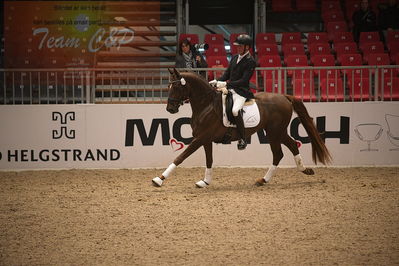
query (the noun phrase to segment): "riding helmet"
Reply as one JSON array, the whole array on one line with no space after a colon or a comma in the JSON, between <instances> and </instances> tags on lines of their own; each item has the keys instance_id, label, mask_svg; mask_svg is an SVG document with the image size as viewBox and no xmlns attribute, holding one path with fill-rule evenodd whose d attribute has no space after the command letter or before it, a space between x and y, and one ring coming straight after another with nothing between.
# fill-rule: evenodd
<instances>
[{"instance_id":1,"label":"riding helmet","mask_svg":"<svg viewBox=\"0 0 399 266\"><path fill-rule=\"evenodd\" d=\"M236 39L233 44L236 45L252 45L252 39L249 35L245 34L240 34Z\"/></svg>"}]
</instances>

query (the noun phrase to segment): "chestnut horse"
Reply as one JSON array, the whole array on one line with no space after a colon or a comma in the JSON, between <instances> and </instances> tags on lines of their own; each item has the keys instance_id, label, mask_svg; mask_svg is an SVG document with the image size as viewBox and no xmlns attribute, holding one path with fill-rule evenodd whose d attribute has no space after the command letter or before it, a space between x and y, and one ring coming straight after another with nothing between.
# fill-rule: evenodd
<instances>
[{"instance_id":1,"label":"chestnut horse","mask_svg":"<svg viewBox=\"0 0 399 266\"><path fill-rule=\"evenodd\" d=\"M202 146L204 147L206 156L206 166L204 179L196 183L196 186L202 188L208 186L212 180L212 166L213 162L212 147L212 142L221 142L229 129L223 125L222 116L222 94L209 85L207 81L194 73L179 73L176 69L170 70L171 78L169 85L169 95L166 110L173 114L178 112L180 106L184 101L189 100L192 110L191 124L193 140L189 145L169 166L160 177L155 177L152 181L155 186L161 186L174 169L195 151ZM312 158L316 165L318 161L324 164L330 163L331 157L327 148L321 138L313 122L301 100L289 95L285 95L269 93L256 93L255 100L258 106L260 114L260 123L255 127L245 129L246 136L250 136L259 130L265 130L270 144L273 156L273 161L264 177L256 180L256 185L262 185L269 182L279 163L283 156L281 144L285 144L292 153L297 166L297 169L307 175L313 175L314 171L310 168L305 168L295 140L290 137L287 133L287 128L290 122L293 110L296 112L307 133L310 138L312 147ZM231 141L238 140L239 136L237 130L234 128L231 133Z\"/></svg>"}]
</instances>

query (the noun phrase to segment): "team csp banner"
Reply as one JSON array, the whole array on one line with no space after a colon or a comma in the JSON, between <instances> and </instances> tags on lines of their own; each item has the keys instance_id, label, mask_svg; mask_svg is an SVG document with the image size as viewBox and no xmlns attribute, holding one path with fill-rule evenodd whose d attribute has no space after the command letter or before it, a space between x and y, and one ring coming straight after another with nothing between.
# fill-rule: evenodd
<instances>
[{"instance_id":1,"label":"team csp banner","mask_svg":"<svg viewBox=\"0 0 399 266\"><path fill-rule=\"evenodd\" d=\"M192 138L190 124L191 110L189 104L181 107L179 113L173 115L166 112L164 103L147 105L38 105L0 106L0 170L33 169L95 168L132 168L167 167L186 147ZM333 157L333 166L365 166L399 165L399 102L363 102L361 103L307 103L306 105L317 126L318 130L324 133L325 142ZM269 166L273 160L264 130L253 135L246 150L238 152L235 141L231 144L214 144L214 166ZM300 151L306 165L312 165L311 156L311 147L305 131L294 113L287 132L301 143ZM204 149L200 148L181 165L188 167L205 165ZM288 149L283 146L285 156L281 162L280 166L294 166L294 160Z\"/></svg>"},{"instance_id":2,"label":"team csp banner","mask_svg":"<svg viewBox=\"0 0 399 266\"><path fill-rule=\"evenodd\" d=\"M123 2L99 1L5 1L4 6L5 63L5 68L39 68L90 67L94 66L96 54L101 50L121 49L134 40L134 29L128 25L128 18L118 15L121 11L128 12L135 12L141 6L129 1L127 8Z\"/></svg>"}]
</instances>

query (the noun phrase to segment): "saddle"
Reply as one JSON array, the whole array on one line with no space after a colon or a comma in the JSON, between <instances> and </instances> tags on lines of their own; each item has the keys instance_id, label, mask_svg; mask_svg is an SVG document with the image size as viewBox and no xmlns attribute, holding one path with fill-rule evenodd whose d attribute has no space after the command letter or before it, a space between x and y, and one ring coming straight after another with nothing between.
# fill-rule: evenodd
<instances>
[{"instance_id":1,"label":"saddle","mask_svg":"<svg viewBox=\"0 0 399 266\"><path fill-rule=\"evenodd\" d=\"M232 93L230 91L226 94L222 94L222 113L223 111L222 117L224 126L228 128L225 135L221 141L215 141L216 143L220 143L229 144L231 139L232 133L233 128L236 127L236 123L234 117L232 113L233 101ZM255 127L259 124L260 120L260 115L258 107L254 99L251 99L246 101L244 105L242 110L241 110L244 124L245 128Z\"/></svg>"},{"instance_id":2,"label":"saddle","mask_svg":"<svg viewBox=\"0 0 399 266\"><path fill-rule=\"evenodd\" d=\"M260 115L259 110L256 103L254 99L251 99L246 101L243 107L242 112L244 124L245 128L256 127L260 120ZM229 90L227 94L222 94L223 116L223 122L226 127L235 127L235 121L234 117L232 113L233 104L233 95Z\"/></svg>"}]
</instances>

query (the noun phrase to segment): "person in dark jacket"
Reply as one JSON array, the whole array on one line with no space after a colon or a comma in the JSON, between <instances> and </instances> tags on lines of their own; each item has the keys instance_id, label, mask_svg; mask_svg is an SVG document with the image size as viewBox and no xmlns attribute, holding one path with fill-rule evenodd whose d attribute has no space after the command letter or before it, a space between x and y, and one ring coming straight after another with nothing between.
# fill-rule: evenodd
<instances>
[{"instance_id":1,"label":"person in dark jacket","mask_svg":"<svg viewBox=\"0 0 399 266\"><path fill-rule=\"evenodd\" d=\"M386 4L380 4L379 23L380 27L382 30L386 30L391 31L389 30L399 29L399 5L398 5L396 0L388 0L390 1Z\"/></svg>"},{"instance_id":2,"label":"person in dark jacket","mask_svg":"<svg viewBox=\"0 0 399 266\"><path fill-rule=\"evenodd\" d=\"M207 62L205 60L202 56L193 46L190 42L189 40L185 39L180 41L178 51L176 56L175 63L176 68L186 68L190 69L201 68L207 68L208 66Z\"/></svg>"},{"instance_id":3,"label":"person in dark jacket","mask_svg":"<svg viewBox=\"0 0 399 266\"><path fill-rule=\"evenodd\" d=\"M377 31L377 18L375 12L370 8L369 4L369 0L361 0L360 3L360 9L354 12L352 17L353 25L354 23L353 29L353 33L354 39L357 43L359 41L360 33L362 32L366 32Z\"/></svg>"},{"instance_id":4,"label":"person in dark jacket","mask_svg":"<svg viewBox=\"0 0 399 266\"><path fill-rule=\"evenodd\" d=\"M225 88L233 93L233 107L232 112L236 122L237 128L241 138L238 142L237 146L239 150L245 149L247 145L245 138L245 130L241 110L244 104L247 99L254 99L254 94L250 91L249 84L250 79L254 72L256 66L256 62L249 52L252 44L252 40L250 36L245 34L241 34L236 39L234 43L237 47L238 54L232 57L228 67L222 76L217 80L210 81L209 83L222 90Z\"/></svg>"}]
</instances>

